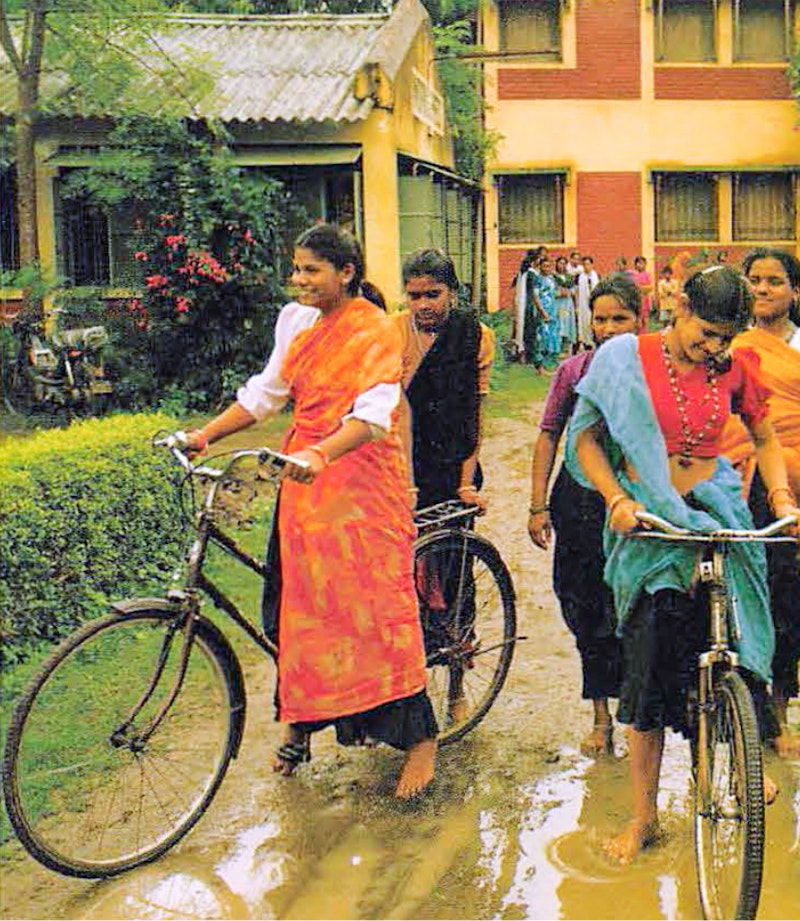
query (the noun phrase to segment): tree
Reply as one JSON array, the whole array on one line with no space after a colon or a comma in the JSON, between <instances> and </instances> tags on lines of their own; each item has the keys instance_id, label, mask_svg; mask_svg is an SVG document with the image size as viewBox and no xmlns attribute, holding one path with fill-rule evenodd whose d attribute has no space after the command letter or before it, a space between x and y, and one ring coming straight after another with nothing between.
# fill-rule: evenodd
<instances>
[{"instance_id":1,"label":"tree","mask_svg":"<svg viewBox=\"0 0 800 921\"><path fill-rule=\"evenodd\" d=\"M20 263L26 265L40 262L36 226L36 197L34 144L37 123L48 114L146 110L148 104L164 109L192 111L194 96L208 84L208 75L182 61L180 66L158 53L154 36L168 7L163 0L0 0L0 43L16 76L13 146L17 177ZM54 98L42 99L42 81L45 70L52 72L60 87ZM131 91L146 73L153 90L140 96ZM155 91L160 84L164 92Z\"/></svg>"}]
</instances>

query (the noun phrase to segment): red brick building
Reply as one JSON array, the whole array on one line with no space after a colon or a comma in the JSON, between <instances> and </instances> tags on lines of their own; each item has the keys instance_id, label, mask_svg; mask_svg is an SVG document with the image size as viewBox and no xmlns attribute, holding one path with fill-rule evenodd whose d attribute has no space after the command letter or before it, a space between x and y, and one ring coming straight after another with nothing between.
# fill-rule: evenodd
<instances>
[{"instance_id":1,"label":"red brick building","mask_svg":"<svg viewBox=\"0 0 800 921\"><path fill-rule=\"evenodd\" d=\"M486 221L488 308L509 304L511 280L526 249L544 242L555 252L579 251L593 256L600 274L611 269L617 256L644 255L654 270L678 250L703 251L713 258L724 251L733 262L754 245L775 245L798 251L798 177L800 173L800 112L789 88L787 66L800 24L797 0L487 0L481 22L483 47L498 55L484 65L487 127L501 136L486 177Z\"/></svg>"}]
</instances>

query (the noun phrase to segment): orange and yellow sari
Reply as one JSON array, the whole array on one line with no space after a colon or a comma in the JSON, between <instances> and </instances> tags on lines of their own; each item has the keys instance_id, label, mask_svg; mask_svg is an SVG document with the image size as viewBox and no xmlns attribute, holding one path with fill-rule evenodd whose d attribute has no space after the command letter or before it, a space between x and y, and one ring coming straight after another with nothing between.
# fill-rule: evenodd
<instances>
[{"instance_id":1,"label":"orange and yellow sari","mask_svg":"<svg viewBox=\"0 0 800 921\"><path fill-rule=\"evenodd\" d=\"M413 523L407 500L408 471L396 426L384 438L365 443L329 464L310 486L287 480L282 485L278 520L282 585L279 613L278 717L281 722L319 721L355 714L419 692L425 685L424 651L413 578ZM337 430L359 394L378 384L399 382L401 373L401 343L395 326L379 308L360 298L352 300L295 336L289 347L281 372L294 401L293 422L284 439L283 450L291 454L315 443Z\"/></svg>"},{"instance_id":2,"label":"orange and yellow sari","mask_svg":"<svg viewBox=\"0 0 800 921\"><path fill-rule=\"evenodd\" d=\"M800 497L800 353L779 338L755 327L737 336L733 346L734 350L747 347L756 351L760 358L760 376L772 393L768 398L769 416L781 446L790 484L796 496ZM754 447L745 428L736 417L732 417L723 434L722 452L742 471L746 492L749 487L755 467Z\"/></svg>"}]
</instances>

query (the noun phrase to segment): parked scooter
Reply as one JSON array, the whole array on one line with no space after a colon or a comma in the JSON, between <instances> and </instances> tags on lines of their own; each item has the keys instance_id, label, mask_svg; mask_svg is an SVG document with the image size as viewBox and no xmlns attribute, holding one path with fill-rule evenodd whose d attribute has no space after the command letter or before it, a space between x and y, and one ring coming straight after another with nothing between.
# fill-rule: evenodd
<instances>
[{"instance_id":1,"label":"parked scooter","mask_svg":"<svg viewBox=\"0 0 800 921\"><path fill-rule=\"evenodd\" d=\"M4 403L10 411L21 414L40 410L58 412L95 414L104 411L110 403L113 388L105 373L103 350L110 340L106 328L100 325L82 328L62 330L57 327L60 311L57 307L51 314L55 314L56 326L47 340L44 335L43 322L29 318L17 319L11 329L18 341L18 349L4 375Z\"/></svg>"}]
</instances>

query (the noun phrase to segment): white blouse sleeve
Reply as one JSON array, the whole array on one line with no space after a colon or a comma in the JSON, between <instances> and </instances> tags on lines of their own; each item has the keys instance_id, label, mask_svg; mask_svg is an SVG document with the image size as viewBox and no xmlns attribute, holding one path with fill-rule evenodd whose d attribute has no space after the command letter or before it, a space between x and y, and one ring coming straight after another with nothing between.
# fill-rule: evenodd
<instances>
[{"instance_id":1,"label":"white blouse sleeve","mask_svg":"<svg viewBox=\"0 0 800 921\"><path fill-rule=\"evenodd\" d=\"M371 430L373 438L379 438L388 432L391 427L391 420L392 414L399 404L400 396L400 387L399 383L380 383L359 394L356 398L351 412L342 418L343 423L350 418L355 418L367 423Z\"/></svg>"},{"instance_id":2,"label":"white blouse sleeve","mask_svg":"<svg viewBox=\"0 0 800 921\"><path fill-rule=\"evenodd\" d=\"M261 372L252 376L237 392L237 402L257 420L261 420L280 411L288 401L289 389L281 377L280 371L289 345L298 332L313 325L319 316L319 311L315 308L305 306L291 301L283 307L276 322L273 350L265 367Z\"/></svg>"}]
</instances>

